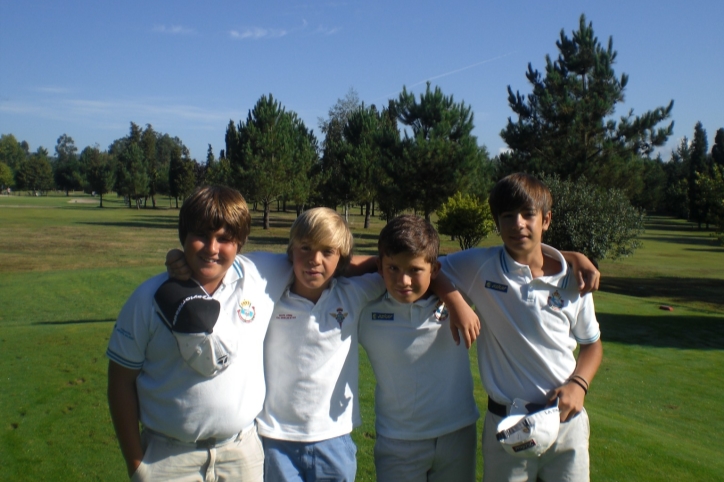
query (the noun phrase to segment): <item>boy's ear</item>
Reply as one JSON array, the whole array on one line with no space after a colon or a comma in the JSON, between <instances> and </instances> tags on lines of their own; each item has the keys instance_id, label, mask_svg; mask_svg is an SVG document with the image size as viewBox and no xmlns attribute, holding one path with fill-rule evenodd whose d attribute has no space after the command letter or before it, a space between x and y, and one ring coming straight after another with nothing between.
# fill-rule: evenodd
<instances>
[{"instance_id":1,"label":"boy's ear","mask_svg":"<svg viewBox=\"0 0 724 482\"><path fill-rule=\"evenodd\" d=\"M542 222L542 231L544 232L549 228L552 218L552 211L549 211L544 214L543 213Z\"/></svg>"},{"instance_id":2,"label":"boy's ear","mask_svg":"<svg viewBox=\"0 0 724 482\"><path fill-rule=\"evenodd\" d=\"M436 260L436 261L431 264L431 277L430 275L431 280L435 279L438 274L440 270L441 266L440 262Z\"/></svg>"}]
</instances>

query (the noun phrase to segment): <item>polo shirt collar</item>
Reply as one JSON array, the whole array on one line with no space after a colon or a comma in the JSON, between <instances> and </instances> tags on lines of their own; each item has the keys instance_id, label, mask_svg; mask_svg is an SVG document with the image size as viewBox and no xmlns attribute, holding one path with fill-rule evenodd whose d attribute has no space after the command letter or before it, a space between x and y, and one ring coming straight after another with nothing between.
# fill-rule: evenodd
<instances>
[{"instance_id":1,"label":"polo shirt collar","mask_svg":"<svg viewBox=\"0 0 724 482\"><path fill-rule=\"evenodd\" d=\"M541 247L544 255L559 261L562 267L561 271L552 275L536 278L536 280L564 288L568 285L570 274L567 263L560 252L551 246L541 243ZM532 276L529 266L519 263L512 258L507 251L504 246L501 246L499 258L500 267L503 273L507 276L520 276L531 280Z\"/></svg>"}]
</instances>

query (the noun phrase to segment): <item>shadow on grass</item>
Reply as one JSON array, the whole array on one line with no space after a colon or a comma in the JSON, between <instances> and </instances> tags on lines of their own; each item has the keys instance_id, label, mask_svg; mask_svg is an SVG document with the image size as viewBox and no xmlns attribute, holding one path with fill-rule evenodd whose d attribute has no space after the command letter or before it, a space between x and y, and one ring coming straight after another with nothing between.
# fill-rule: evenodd
<instances>
[{"instance_id":1,"label":"shadow on grass","mask_svg":"<svg viewBox=\"0 0 724 482\"><path fill-rule=\"evenodd\" d=\"M379 237L379 233L354 233L354 238L362 240L370 240L376 242L378 241Z\"/></svg>"},{"instance_id":2,"label":"shadow on grass","mask_svg":"<svg viewBox=\"0 0 724 482\"><path fill-rule=\"evenodd\" d=\"M693 301L707 303L715 307L724 308L724 279L684 278L669 277L649 278L628 278L604 277L601 281L601 291L643 298L667 298L681 303Z\"/></svg>"},{"instance_id":3,"label":"shadow on grass","mask_svg":"<svg viewBox=\"0 0 724 482\"><path fill-rule=\"evenodd\" d=\"M619 343L646 346L688 349L724 349L724 319L714 317L680 316L667 313L657 316L619 315L602 313L597 315L601 330L603 342L612 341Z\"/></svg>"},{"instance_id":4,"label":"shadow on grass","mask_svg":"<svg viewBox=\"0 0 724 482\"><path fill-rule=\"evenodd\" d=\"M673 235L665 235L663 236L645 236L641 238L645 241L648 240L670 243L689 245L695 245L710 246L714 247L719 245L717 239L712 237L705 237L709 235L680 237Z\"/></svg>"},{"instance_id":5,"label":"shadow on grass","mask_svg":"<svg viewBox=\"0 0 724 482\"><path fill-rule=\"evenodd\" d=\"M164 229L176 229L178 226L178 221L174 219L160 221L148 220L144 218L144 220L123 222L81 222L77 224L96 226L116 227L137 228Z\"/></svg>"},{"instance_id":6,"label":"shadow on grass","mask_svg":"<svg viewBox=\"0 0 724 482\"><path fill-rule=\"evenodd\" d=\"M252 242L256 244L267 245L288 245L288 239L281 237L268 236L268 237L261 236L257 236L249 235L249 242Z\"/></svg>"},{"instance_id":7,"label":"shadow on grass","mask_svg":"<svg viewBox=\"0 0 724 482\"><path fill-rule=\"evenodd\" d=\"M85 320L77 320L55 321L43 321L30 323L33 325L63 325L84 324L93 323L110 322L114 322L117 320L114 318L110 319Z\"/></svg>"}]
</instances>

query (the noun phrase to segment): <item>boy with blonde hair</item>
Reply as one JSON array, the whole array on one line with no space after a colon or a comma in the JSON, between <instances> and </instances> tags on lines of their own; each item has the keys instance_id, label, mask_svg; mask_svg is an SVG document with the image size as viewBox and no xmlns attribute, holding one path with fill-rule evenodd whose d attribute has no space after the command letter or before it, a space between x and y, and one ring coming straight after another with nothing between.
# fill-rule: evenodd
<instances>
[{"instance_id":1,"label":"boy with blonde hair","mask_svg":"<svg viewBox=\"0 0 724 482\"><path fill-rule=\"evenodd\" d=\"M112 419L129 475L134 480L222 480L261 481L263 477L263 453L255 425L255 417L262 408L265 390L263 367L263 341L274 304L289 283L291 270L285 257L268 253L239 254L250 232L251 218L243 196L233 189L217 186L198 189L184 202L179 215L179 238L184 248L183 256L193 279L189 282L170 281L165 273L147 280L134 292L121 310L109 342L108 401Z\"/></svg>"},{"instance_id":2,"label":"boy with blonde hair","mask_svg":"<svg viewBox=\"0 0 724 482\"><path fill-rule=\"evenodd\" d=\"M368 302L380 296L386 287L377 272L351 278L336 277L348 263L352 253L353 239L346 222L336 211L326 208L314 208L303 213L292 225L287 253L293 265L294 281L276 305L264 345L267 392L263 410L257 419L265 454L265 478L272 481L353 481L356 473L356 447L350 435L353 428L361 423L358 396L358 324L361 311ZM458 312L468 309L459 293L445 295L450 302L459 301Z\"/></svg>"},{"instance_id":3,"label":"boy with blonde hair","mask_svg":"<svg viewBox=\"0 0 724 482\"><path fill-rule=\"evenodd\" d=\"M481 379L489 398L482 440L484 461L484 481L526 481L589 480L588 417L583 406L585 396L602 359L600 333L591 294L580 295L574 278L561 253L542 243L542 237L551 222L552 197L547 187L533 176L517 172L499 181L490 193L489 203L504 246L468 250L449 255L442 259L443 270L454 284L474 303L482 321L481 338L478 343L478 360ZM508 427L512 411L520 418L534 406L543 407L557 404L551 426L549 418L542 426L556 430L557 436L535 436L535 426L518 423ZM577 343L581 347L577 360L574 353ZM553 444L544 451L546 438ZM519 436L520 443L510 444Z\"/></svg>"},{"instance_id":4,"label":"boy with blonde hair","mask_svg":"<svg viewBox=\"0 0 724 482\"><path fill-rule=\"evenodd\" d=\"M374 457L378 482L473 482L476 474L476 424L479 414L473 394L473 384L468 353L465 347L456 343L447 332L450 322L447 308L430 289L431 282L438 276L440 265L438 261L439 237L433 226L423 219L412 215L402 215L391 220L381 231L378 243L379 271L385 282L386 293L363 309L359 327L359 338L369 357L377 381L375 391L376 437Z\"/></svg>"},{"instance_id":5,"label":"boy with blonde hair","mask_svg":"<svg viewBox=\"0 0 724 482\"><path fill-rule=\"evenodd\" d=\"M276 305L264 344L267 391L264 407L257 420L265 454L265 475L267 480L282 481L298 480L303 481L324 480L353 481L356 473L356 447L350 435L353 428L361 423L358 402L358 364L357 323L361 309L385 290L381 279L376 273L346 279L336 277L349 262L352 253L353 239L345 221L336 211L326 208L314 208L302 213L292 225L287 253L293 266L294 281Z\"/></svg>"}]
</instances>

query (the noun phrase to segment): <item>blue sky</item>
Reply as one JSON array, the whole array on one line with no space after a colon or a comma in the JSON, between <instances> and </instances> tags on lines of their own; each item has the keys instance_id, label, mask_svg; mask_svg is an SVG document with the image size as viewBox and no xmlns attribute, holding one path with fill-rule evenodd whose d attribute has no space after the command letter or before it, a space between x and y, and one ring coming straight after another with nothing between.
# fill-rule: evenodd
<instances>
[{"instance_id":1,"label":"blue sky","mask_svg":"<svg viewBox=\"0 0 724 482\"><path fill-rule=\"evenodd\" d=\"M383 105L398 95L404 85L417 94L424 89L426 80L473 107L478 144L485 144L493 155L506 147L499 135L509 115L506 86L527 94L530 90L524 75L529 63L543 71L545 55L557 56L555 43L562 28L568 34L577 27L580 14L585 13L603 44L611 35L618 57L615 72L630 75L625 104L617 109L616 118L633 108L637 114L674 101L675 134L662 153L665 160L679 138L692 135L695 122L702 121L712 144L715 131L724 125L724 3L720 0L641 0L577 1L561 0L455 1L245 1L241 0L175 1L0 1L0 132L28 141L33 151L41 144L52 152L60 134L68 133L80 149L98 143L104 150L116 138L127 135L131 121L181 138L196 159L203 162L209 142L218 156L229 120L242 121L261 95L271 93L289 110L295 111L319 136L318 117L326 117L329 108L353 87L365 103Z\"/></svg>"}]
</instances>

